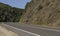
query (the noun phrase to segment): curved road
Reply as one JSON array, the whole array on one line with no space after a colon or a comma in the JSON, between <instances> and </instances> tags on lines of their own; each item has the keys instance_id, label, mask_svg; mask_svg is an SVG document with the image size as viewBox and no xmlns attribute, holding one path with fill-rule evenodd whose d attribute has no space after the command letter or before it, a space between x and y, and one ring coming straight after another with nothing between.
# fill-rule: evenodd
<instances>
[{"instance_id":1,"label":"curved road","mask_svg":"<svg viewBox=\"0 0 60 36\"><path fill-rule=\"evenodd\" d=\"M33 32L31 34L41 35L40 36L60 36L60 30L56 30L57 29L47 28L47 27L35 27L35 26L31 26L31 25L23 25L18 23L4 23L3 25L9 25L4 27L9 27L10 28L9 26L12 26L12 27L18 28L18 29L22 29L22 30L29 31L29 32ZM11 28L10 30L12 30ZM16 31L19 32L19 31ZM15 29L16 30L16 29ZM13 31L14 31L14 30ZM21 33L21 32L20 32ZM29 36L29 35L28 35ZM32 35L31 36L32 36Z\"/></svg>"}]
</instances>

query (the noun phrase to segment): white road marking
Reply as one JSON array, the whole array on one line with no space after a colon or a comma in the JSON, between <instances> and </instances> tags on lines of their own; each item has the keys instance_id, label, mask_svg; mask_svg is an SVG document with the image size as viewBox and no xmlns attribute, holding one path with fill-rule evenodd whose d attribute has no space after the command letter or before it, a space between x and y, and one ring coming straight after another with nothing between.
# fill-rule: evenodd
<instances>
[{"instance_id":1,"label":"white road marking","mask_svg":"<svg viewBox=\"0 0 60 36\"><path fill-rule=\"evenodd\" d=\"M37 36L41 36L40 35L27 31L14 27L9 25L4 24L2 25L8 26L12 28L16 29L29 34Z\"/></svg>"}]
</instances>

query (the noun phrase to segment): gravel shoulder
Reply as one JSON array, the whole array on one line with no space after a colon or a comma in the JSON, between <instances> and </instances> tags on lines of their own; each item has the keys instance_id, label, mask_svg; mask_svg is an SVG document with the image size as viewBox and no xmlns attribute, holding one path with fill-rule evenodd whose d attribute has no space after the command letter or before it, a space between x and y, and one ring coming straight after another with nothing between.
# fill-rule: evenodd
<instances>
[{"instance_id":1,"label":"gravel shoulder","mask_svg":"<svg viewBox=\"0 0 60 36\"><path fill-rule=\"evenodd\" d=\"M1 25L0 26L0 36L20 36L18 34L9 30Z\"/></svg>"}]
</instances>

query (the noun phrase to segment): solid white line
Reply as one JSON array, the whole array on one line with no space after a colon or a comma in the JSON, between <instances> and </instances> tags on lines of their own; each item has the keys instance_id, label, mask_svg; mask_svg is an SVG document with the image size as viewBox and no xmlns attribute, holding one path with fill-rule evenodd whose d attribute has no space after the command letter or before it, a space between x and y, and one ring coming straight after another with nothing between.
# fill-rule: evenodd
<instances>
[{"instance_id":1,"label":"solid white line","mask_svg":"<svg viewBox=\"0 0 60 36\"><path fill-rule=\"evenodd\" d=\"M4 24L2 25L8 26L12 28L16 29L29 34L37 36L41 36L40 35L27 31L20 29L17 28L9 25Z\"/></svg>"}]
</instances>

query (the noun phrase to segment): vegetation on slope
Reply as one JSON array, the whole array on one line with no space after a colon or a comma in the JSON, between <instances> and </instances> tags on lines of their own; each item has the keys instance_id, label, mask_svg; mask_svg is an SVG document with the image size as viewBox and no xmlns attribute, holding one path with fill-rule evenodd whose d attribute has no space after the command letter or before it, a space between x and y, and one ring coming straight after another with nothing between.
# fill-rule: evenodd
<instances>
[{"instance_id":1,"label":"vegetation on slope","mask_svg":"<svg viewBox=\"0 0 60 36\"><path fill-rule=\"evenodd\" d=\"M6 4L0 3L0 22L18 22L21 17L21 16L24 11L24 9L23 9L12 7Z\"/></svg>"}]
</instances>

